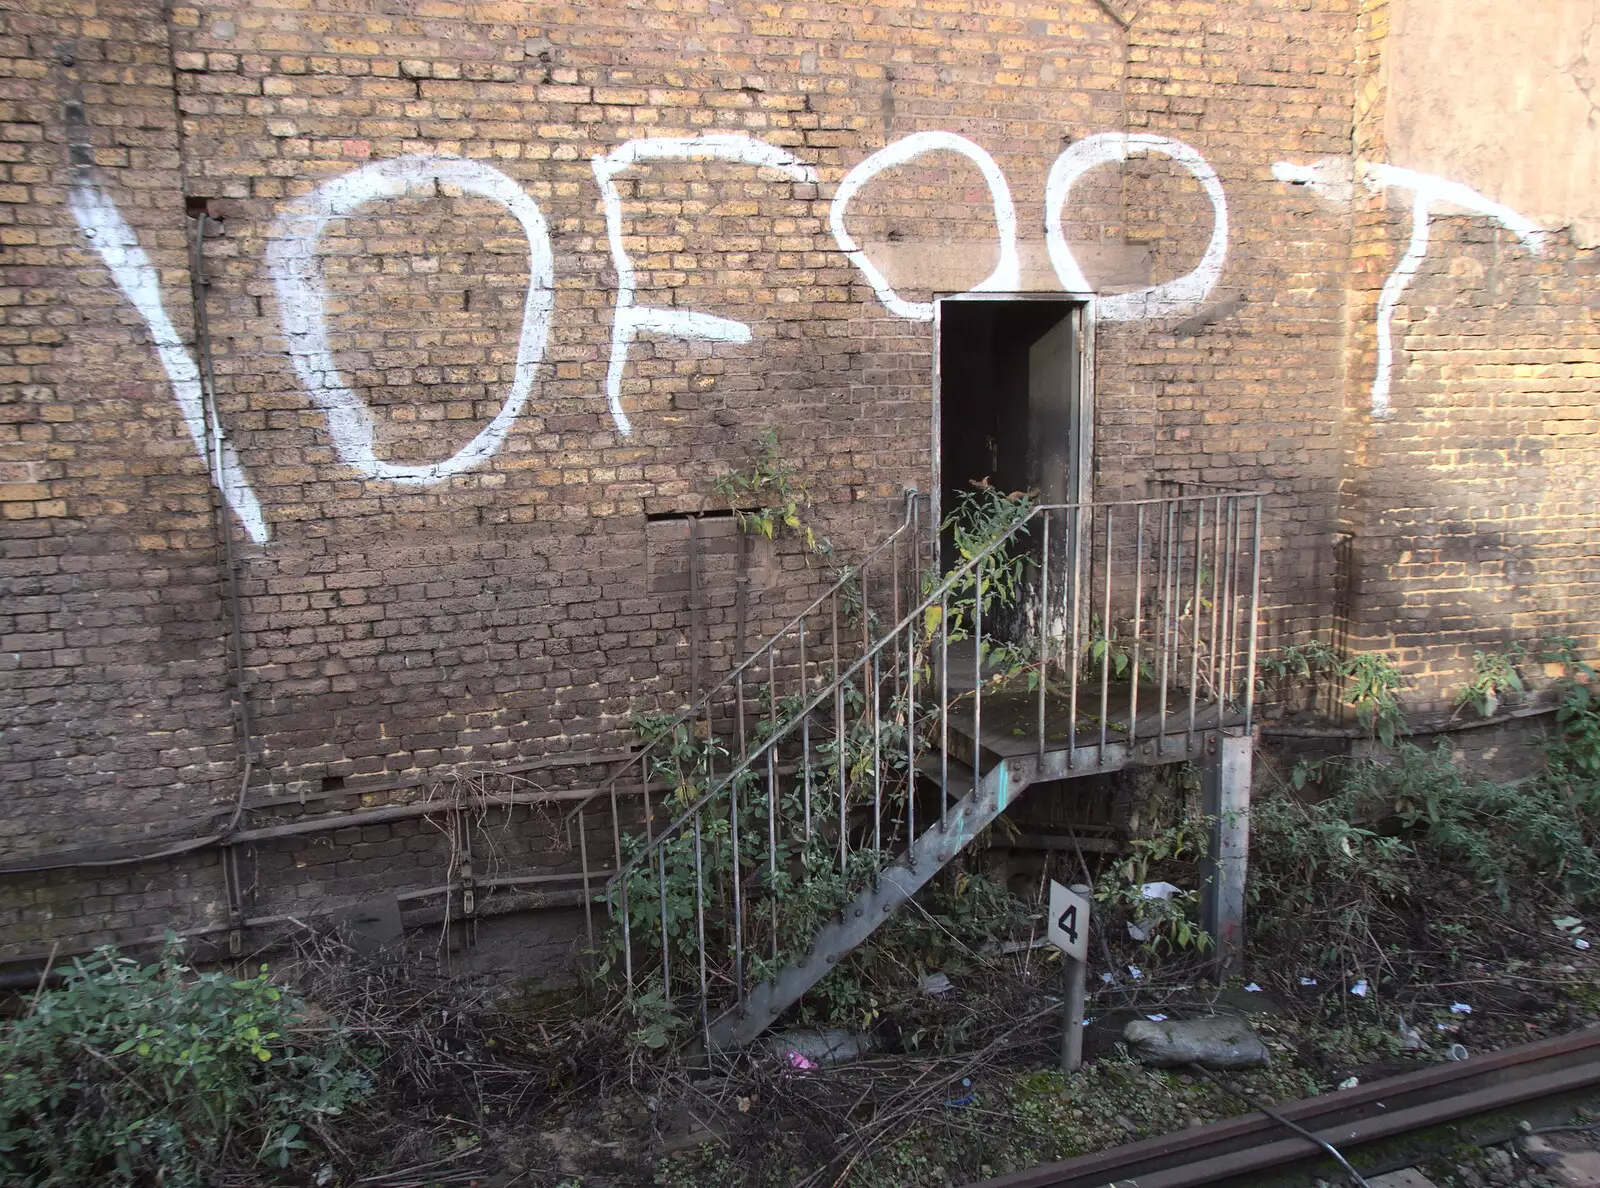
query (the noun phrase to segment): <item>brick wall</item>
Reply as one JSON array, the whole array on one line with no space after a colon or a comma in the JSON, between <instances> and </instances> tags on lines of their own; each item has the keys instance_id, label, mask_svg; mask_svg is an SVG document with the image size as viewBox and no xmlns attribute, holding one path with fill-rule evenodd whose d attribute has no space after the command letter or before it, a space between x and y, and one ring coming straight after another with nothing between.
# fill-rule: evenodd
<instances>
[{"instance_id":1,"label":"brick wall","mask_svg":"<svg viewBox=\"0 0 1600 1188\"><path fill-rule=\"evenodd\" d=\"M1059 291L1045 240L1046 180L1059 153L1089 137L1119 130L1182 141L1213 170L1227 198L1227 258L1205 299L1171 314L1100 323L1096 341L1096 494L1143 495L1151 478L1260 486L1273 493L1265 541L1268 631L1300 639L1330 625L1336 528L1358 536L1358 638L1394 647L1434 685L1481 640L1556 625L1592 644L1600 602L1571 578L1593 549L1593 261L1557 235L1537 262L1482 219L1436 219L1436 244L1397 315L1396 418L1368 418L1376 297L1410 231L1404 195L1328 196L1274 177L1275 164L1381 156L1383 5L1375 0L1145 0L1125 29L1116 1L785 5L679 0L573 6L448 2L248 5L28 1L0 17L3 418L6 713L0 852L17 859L142 837L197 837L229 818L243 754L229 658L232 601L220 531L232 533L253 758L247 826L404 803L482 764L544 762L541 789L592 787L626 743L629 712L680 702L696 648L712 677L735 661L733 586L716 564L698 613L673 575L674 516L721 508L712 483L772 425L812 495L814 522L850 557L898 524L904 486L930 487L932 327L890 310L834 240L829 207L843 177L872 154L918 132L954 132L993 157L1015 207L1019 290ZM849 205L845 227L907 303L973 287L995 267L999 228L990 189L972 158L937 150L878 174ZM1108 294L1185 275L1203 258L1216 215L1193 171L1154 152L1093 169L1074 186L1061 224L1090 285ZM92 881L70 872L0 882L0 944L10 954L148 933L155 914L180 925L227 925L222 863L205 850ZM453 847L432 817L260 843L234 911L264 916L448 882ZM206 302L221 427L252 494L220 514L182 406L143 320L72 213L74 186L102 193L137 236L181 355L200 359L186 250L194 215L205 214ZM636 305L744 322L748 343L645 334L629 344L616 388L628 435L607 405L619 295L630 265ZM820 589L824 571L790 540L754 562L749 638L763 635ZM766 160L621 159L642 139L752 137ZM524 818L504 832L504 871L565 869ZM611 155L624 263L619 270L594 161ZM500 425L503 402L526 381L526 404ZM467 450L452 474L424 472ZM454 166L384 166L409 156Z\"/></svg>"}]
</instances>

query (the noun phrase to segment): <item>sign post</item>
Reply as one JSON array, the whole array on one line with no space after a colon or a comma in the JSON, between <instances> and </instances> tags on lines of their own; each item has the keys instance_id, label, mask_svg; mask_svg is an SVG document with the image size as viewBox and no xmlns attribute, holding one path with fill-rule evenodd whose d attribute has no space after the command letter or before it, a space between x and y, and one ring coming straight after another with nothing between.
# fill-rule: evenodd
<instances>
[{"instance_id":1,"label":"sign post","mask_svg":"<svg viewBox=\"0 0 1600 1188\"><path fill-rule=\"evenodd\" d=\"M1063 952L1067 975L1061 1066L1063 1073L1077 1072L1082 1062L1083 1019L1086 990L1086 962L1092 891L1088 885L1075 884L1069 888L1052 880L1051 887L1047 939Z\"/></svg>"}]
</instances>

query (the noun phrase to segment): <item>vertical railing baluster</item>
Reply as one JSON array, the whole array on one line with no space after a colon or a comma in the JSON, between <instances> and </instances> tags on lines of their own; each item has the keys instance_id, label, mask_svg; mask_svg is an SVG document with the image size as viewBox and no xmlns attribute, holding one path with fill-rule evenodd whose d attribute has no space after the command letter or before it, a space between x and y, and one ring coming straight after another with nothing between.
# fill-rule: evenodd
<instances>
[{"instance_id":1,"label":"vertical railing baluster","mask_svg":"<svg viewBox=\"0 0 1600 1188\"><path fill-rule=\"evenodd\" d=\"M743 1010L745 997L743 977L743 897L740 846L739 784L737 777L730 776L728 783L730 814L731 885L734 915L733 927L734 979L736 1002L739 1009Z\"/></svg>"},{"instance_id":2,"label":"vertical railing baluster","mask_svg":"<svg viewBox=\"0 0 1600 1188\"><path fill-rule=\"evenodd\" d=\"M768 678L769 724L772 734L776 734L778 723L778 687L776 677L778 668L774 652L776 644L768 646Z\"/></svg>"},{"instance_id":3,"label":"vertical railing baluster","mask_svg":"<svg viewBox=\"0 0 1600 1188\"><path fill-rule=\"evenodd\" d=\"M838 596L835 592L830 599L832 662L832 680L837 681L840 676L840 650Z\"/></svg>"},{"instance_id":4,"label":"vertical railing baluster","mask_svg":"<svg viewBox=\"0 0 1600 1188\"><path fill-rule=\"evenodd\" d=\"M1172 646L1171 563L1176 503L1169 499L1164 504L1162 550L1160 570L1161 603L1160 670L1158 695L1157 757L1161 758L1165 754L1169 664Z\"/></svg>"},{"instance_id":5,"label":"vertical railing baluster","mask_svg":"<svg viewBox=\"0 0 1600 1188\"><path fill-rule=\"evenodd\" d=\"M803 826L807 858L809 862L809 846L812 836L811 778L811 741L810 736L811 716L808 712L802 718L802 755L801 760L802 776Z\"/></svg>"},{"instance_id":6,"label":"vertical railing baluster","mask_svg":"<svg viewBox=\"0 0 1600 1188\"><path fill-rule=\"evenodd\" d=\"M901 694L899 659L902 645L902 632L894 629L900 624L901 612L900 583L901 579L900 564L900 545L898 531L892 545L891 574L892 589L891 594L891 608L892 614L891 625L893 649L891 660L891 669L894 687L891 691L891 702Z\"/></svg>"},{"instance_id":7,"label":"vertical railing baluster","mask_svg":"<svg viewBox=\"0 0 1600 1188\"><path fill-rule=\"evenodd\" d=\"M916 742L916 659L917 649L914 645L917 631L922 628L922 624L912 623L907 625L908 636L905 649L906 665L905 698L906 713L907 769L906 800L908 821L907 828L908 845L913 855L915 842Z\"/></svg>"},{"instance_id":8,"label":"vertical railing baluster","mask_svg":"<svg viewBox=\"0 0 1600 1188\"><path fill-rule=\"evenodd\" d=\"M1049 561L1051 512L1045 510L1040 517L1042 521L1042 537L1039 585L1039 609L1037 619L1038 637L1037 658L1039 667L1036 710L1037 720L1037 737L1036 762L1043 767L1046 744L1046 691L1048 668L1049 626Z\"/></svg>"},{"instance_id":9,"label":"vertical railing baluster","mask_svg":"<svg viewBox=\"0 0 1600 1188\"><path fill-rule=\"evenodd\" d=\"M845 876L847 857L848 820L847 759L847 728L845 722L845 707L844 686L841 681L835 684L835 708L836 742L835 758L838 777L839 815L839 872L842 880Z\"/></svg>"},{"instance_id":10,"label":"vertical railing baluster","mask_svg":"<svg viewBox=\"0 0 1600 1188\"><path fill-rule=\"evenodd\" d=\"M735 677L736 705L735 725L738 741L738 755L742 760L748 753L746 738L744 683L744 669L742 665ZM707 711L709 723L710 717L710 710L708 703Z\"/></svg>"},{"instance_id":11,"label":"vertical railing baluster","mask_svg":"<svg viewBox=\"0 0 1600 1188\"><path fill-rule=\"evenodd\" d=\"M1251 593L1248 608L1250 618L1248 648L1245 677L1246 686L1245 705L1245 731L1247 735L1253 730L1255 664L1257 660L1261 555L1261 526L1263 499L1258 495L1255 499L1253 521L1252 566Z\"/></svg>"},{"instance_id":12,"label":"vertical railing baluster","mask_svg":"<svg viewBox=\"0 0 1600 1188\"><path fill-rule=\"evenodd\" d=\"M633 959L631 941L631 929L629 891L629 880L623 871L619 896L623 938L625 980L628 994L631 996L634 990Z\"/></svg>"},{"instance_id":13,"label":"vertical railing baluster","mask_svg":"<svg viewBox=\"0 0 1600 1188\"><path fill-rule=\"evenodd\" d=\"M772 962L776 964L778 957L779 908L777 882L778 860L778 822L781 804L781 791L776 763L777 752L776 739L779 727L778 708L777 662L774 653L776 642L768 648L768 719L769 731L766 743L769 861L769 885Z\"/></svg>"},{"instance_id":14,"label":"vertical railing baluster","mask_svg":"<svg viewBox=\"0 0 1600 1188\"><path fill-rule=\"evenodd\" d=\"M663 844L657 848L657 859L659 882L659 906L661 923L663 992L664 1000L671 1001L669 911L666 870L666 846L663 838Z\"/></svg>"},{"instance_id":15,"label":"vertical railing baluster","mask_svg":"<svg viewBox=\"0 0 1600 1188\"><path fill-rule=\"evenodd\" d=\"M1231 701L1235 698L1233 685L1238 633L1238 623L1237 590L1239 578L1238 539L1238 527L1240 516L1240 507L1238 499L1230 500L1228 535L1227 629L1226 633L1227 645L1225 671L1225 700Z\"/></svg>"},{"instance_id":16,"label":"vertical railing baluster","mask_svg":"<svg viewBox=\"0 0 1600 1188\"><path fill-rule=\"evenodd\" d=\"M983 579L984 559L981 554L975 565L974 647L973 750L972 775L972 793L976 801L981 782L982 729L981 724L982 701L983 625L984 594Z\"/></svg>"},{"instance_id":17,"label":"vertical railing baluster","mask_svg":"<svg viewBox=\"0 0 1600 1188\"><path fill-rule=\"evenodd\" d=\"M613 777L608 785L614 848L615 869L621 871L623 864L621 841L620 816L617 787L617 777ZM641 779L648 782L648 764L643 764Z\"/></svg>"},{"instance_id":18,"label":"vertical railing baluster","mask_svg":"<svg viewBox=\"0 0 1600 1188\"><path fill-rule=\"evenodd\" d=\"M1205 507L1204 499L1195 499L1196 517L1193 562L1194 577L1192 598L1190 606L1191 634L1190 644L1191 658L1189 689L1188 722L1186 744L1187 752L1191 754L1193 749L1198 689L1202 584L1202 571Z\"/></svg>"},{"instance_id":19,"label":"vertical railing baluster","mask_svg":"<svg viewBox=\"0 0 1600 1188\"><path fill-rule=\"evenodd\" d=\"M1142 665L1143 600L1143 563L1145 551L1145 504L1141 502L1136 507L1135 582L1135 596L1132 625L1133 633L1128 731L1130 754L1138 738L1138 707L1139 689Z\"/></svg>"},{"instance_id":20,"label":"vertical railing baluster","mask_svg":"<svg viewBox=\"0 0 1600 1188\"><path fill-rule=\"evenodd\" d=\"M873 829L874 851L882 851L881 824L881 738L879 653L872 652L869 663L871 687L872 741L874 825Z\"/></svg>"},{"instance_id":21,"label":"vertical railing baluster","mask_svg":"<svg viewBox=\"0 0 1600 1188\"><path fill-rule=\"evenodd\" d=\"M1112 660L1112 609L1114 530L1114 510L1108 505L1105 518L1105 543L1103 552L1105 572L1102 617L1102 630L1105 644L1101 659L1100 720L1097 766L1104 769L1106 761L1105 753L1107 744L1109 699L1109 676Z\"/></svg>"},{"instance_id":22,"label":"vertical railing baluster","mask_svg":"<svg viewBox=\"0 0 1600 1188\"><path fill-rule=\"evenodd\" d=\"M769 880L771 938L771 956L775 965L778 959L778 944L779 910L777 880L778 864L778 835L777 824L781 799L776 761L776 747L769 745L766 752L768 802Z\"/></svg>"},{"instance_id":23,"label":"vertical railing baluster","mask_svg":"<svg viewBox=\"0 0 1600 1188\"><path fill-rule=\"evenodd\" d=\"M1220 642L1218 638L1220 607L1221 532L1224 502L1223 497L1218 495L1213 515L1212 544L1212 559L1211 620L1208 651L1208 678L1211 684L1212 697L1217 703L1218 719L1220 723L1222 710L1218 668L1220 653Z\"/></svg>"},{"instance_id":24,"label":"vertical railing baluster","mask_svg":"<svg viewBox=\"0 0 1600 1188\"><path fill-rule=\"evenodd\" d=\"M807 668L806 637L805 621L803 614L798 625L797 637L799 694L803 697L809 688L809 682Z\"/></svg>"},{"instance_id":25,"label":"vertical railing baluster","mask_svg":"<svg viewBox=\"0 0 1600 1188\"><path fill-rule=\"evenodd\" d=\"M1070 633L1071 643L1067 666L1069 678L1068 728L1068 743L1066 761L1068 769L1075 769L1078 705L1082 648L1081 632L1082 606L1082 503L1074 503L1071 508L1073 524L1072 531L1070 572L1071 590L1071 622Z\"/></svg>"},{"instance_id":26,"label":"vertical railing baluster","mask_svg":"<svg viewBox=\"0 0 1600 1188\"><path fill-rule=\"evenodd\" d=\"M948 591L941 593L940 604L941 613L939 620L941 634L940 647L940 693L939 698L941 763L939 828L943 833L948 805L949 771L948 731L949 725L949 622Z\"/></svg>"},{"instance_id":27,"label":"vertical railing baluster","mask_svg":"<svg viewBox=\"0 0 1600 1188\"><path fill-rule=\"evenodd\" d=\"M586 930L588 945L591 952L596 949L593 919L593 894L591 888L591 870L588 852L584 809L580 806L576 818L578 829Z\"/></svg>"},{"instance_id":28,"label":"vertical railing baluster","mask_svg":"<svg viewBox=\"0 0 1600 1188\"><path fill-rule=\"evenodd\" d=\"M696 921L699 976L700 1010L702 1027L707 1053L711 1051L709 1025L709 987L707 969L705 930L703 855L701 812L697 810L694 819L694 862L696 895Z\"/></svg>"},{"instance_id":29,"label":"vertical railing baluster","mask_svg":"<svg viewBox=\"0 0 1600 1188\"><path fill-rule=\"evenodd\" d=\"M804 839L806 846L806 860L809 865L809 847L812 834L811 811L811 750L810 735L811 713L804 713L802 719L801 777ZM799 628L800 697L802 706L807 702L810 685L807 664L805 624L802 616Z\"/></svg>"}]
</instances>

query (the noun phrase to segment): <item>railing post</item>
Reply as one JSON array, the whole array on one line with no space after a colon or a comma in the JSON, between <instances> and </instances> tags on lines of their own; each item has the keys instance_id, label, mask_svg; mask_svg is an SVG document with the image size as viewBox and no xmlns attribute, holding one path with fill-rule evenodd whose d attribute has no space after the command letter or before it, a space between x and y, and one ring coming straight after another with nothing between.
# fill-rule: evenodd
<instances>
[{"instance_id":1,"label":"railing post","mask_svg":"<svg viewBox=\"0 0 1600 1188\"><path fill-rule=\"evenodd\" d=\"M1245 884L1249 842L1253 740L1250 734L1219 731L1209 737L1202 779L1203 812L1208 822L1209 842L1206 858L1201 862L1201 922L1214 941L1213 961L1220 976L1238 968L1244 953Z\"/></svg>"}]
</instances>

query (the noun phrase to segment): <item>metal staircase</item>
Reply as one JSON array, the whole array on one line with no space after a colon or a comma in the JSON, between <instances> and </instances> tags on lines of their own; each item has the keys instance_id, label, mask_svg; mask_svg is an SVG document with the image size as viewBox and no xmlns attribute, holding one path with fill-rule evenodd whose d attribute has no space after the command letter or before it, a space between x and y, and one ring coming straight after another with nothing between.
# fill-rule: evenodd
<instances>
[{"instance_id":1,"label":"metal staircase","mask_svg":"<svg viewBox=\"0 0 1600 1188\"><path fill-rule=\"evenodd\" d=\"M984 539L955 535L959 563L944 574L907 575L897 548L888 564L881 547L744 662L640 757L634 779L671 768L677 776L657 798L675 816L661 829L648 790L643 797L641 831L624 836L614 779L610 791L616 865L605 890L613 922L612 954L632 993L657 993L697 1016L702 1040L711 1049L742 1045L756 1038L1035 783L1216 754L1221 736L1248 734L1252 720L1260 574L1262 495L1213 489L1138 501L1023 508ZM908 544L915 545L915 515L907 511ZM921 550L906 550L914 572Z\"/></svg>"}]
</instances>

